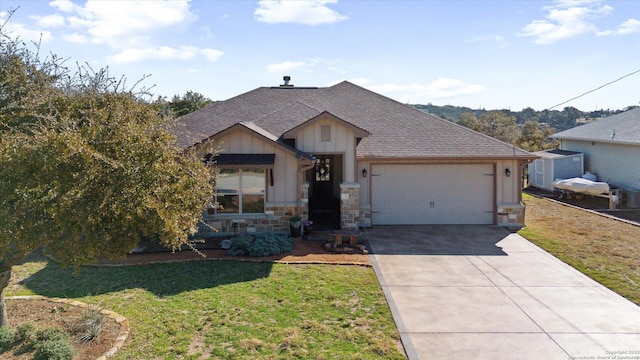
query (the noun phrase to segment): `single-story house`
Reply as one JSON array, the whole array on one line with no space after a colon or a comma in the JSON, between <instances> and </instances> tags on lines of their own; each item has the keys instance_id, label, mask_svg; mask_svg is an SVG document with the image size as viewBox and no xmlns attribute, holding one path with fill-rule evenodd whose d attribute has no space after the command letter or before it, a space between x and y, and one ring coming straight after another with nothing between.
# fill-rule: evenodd
<instances>
[{"instance_id":1,"label":"single-story house","mask_svg":"<svg viewBox=\"0 0 640 360\"><path fill-rule=\"evenodd\" d=\"M205 213L205 219L213 227L227 231L241 223L250 231L286 231L291 215L298 215L326 228L354 229L376 225L421 224L495 224L509 226L524 225L524 206L521 201L522 166L537 157L526 151L429 114L345 81L329 87L295 87L285 76L285 85L261 87L184 116L178 120L178 142L181 147L193 149L201 156L209 156L216 147L219 152L214 158L221 175L216 182L216 196L219 207Z\"/></svg>"},{"instance_id":2,"label":"single-story house","mask_svg":"<svg viewBox=\"0 0 640 360\"><path fill-rule=\"evenodd\" d=\"M618 188L633 192L640 191L640 108L636 108L584 125L553 134L551 137L559 140L561 149L584 153L584 164L585 170L595 174L598 180L606 182Z\"/></svg>"}]
</instances>

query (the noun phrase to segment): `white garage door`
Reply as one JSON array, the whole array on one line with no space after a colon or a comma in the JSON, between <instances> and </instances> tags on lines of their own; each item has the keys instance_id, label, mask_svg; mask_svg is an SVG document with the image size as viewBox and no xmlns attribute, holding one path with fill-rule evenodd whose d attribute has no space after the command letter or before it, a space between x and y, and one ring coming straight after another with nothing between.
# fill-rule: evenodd
<instances>
[{"instance_id":1,"label":"white garage door","mask_svg":"<svg viewBox=\"0 0 640 360\"><path fill-rule=\"evenodd\" d=\"M494 224L494 166L490 164L437 164L429 165L407 164L373 164L371 169L372 203L372 225L435 224Z\"/></svg>"}]
</instances>

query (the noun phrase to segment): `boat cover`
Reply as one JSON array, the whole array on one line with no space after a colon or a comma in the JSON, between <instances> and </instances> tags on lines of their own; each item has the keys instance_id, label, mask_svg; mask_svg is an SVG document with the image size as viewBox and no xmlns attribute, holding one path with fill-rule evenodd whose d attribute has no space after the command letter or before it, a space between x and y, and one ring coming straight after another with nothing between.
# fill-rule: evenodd
<instances>
[{"instance_id":1,"label":"boat cover","mask_svg":"<svg viewBox=\"0 0 640 360\"><path fill-rule=\"evenodd\" d=\"M604 182L597 182L582 178L571 178L569 179L558 179L552 183L554 187L559 189L571 191L578 193L582 193L594 195L609 194L609 185Z\"/></svg>"}]
</instances>

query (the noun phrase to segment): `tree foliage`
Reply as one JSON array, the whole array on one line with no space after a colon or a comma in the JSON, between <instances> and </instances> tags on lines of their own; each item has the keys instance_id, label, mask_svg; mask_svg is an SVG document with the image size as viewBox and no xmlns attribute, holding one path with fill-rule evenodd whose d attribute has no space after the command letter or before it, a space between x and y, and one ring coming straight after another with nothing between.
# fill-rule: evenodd
<instances>
[{"instance_id":1,"label":"tree foliage","mask_svg":"<svg viewBox=\"0 0 640 360\"><path fill-rule=\"evenodd\" d=\"M474 113L466 113L462 114L458 123L471 129L498 139L508 143L514 143L521 133L516 123L515 117L507 115L500 111L490 111L481 114L478 118Z\"/></svg>"},{"instance_id":2,"label":"tree foliage","mask_svg":"<svg viewBox=\"0 0 640 360\"><path fill-rule=\"evenodd\" d=\"M559 144L558 144L557 140L550 140L548 137L554 133L554 129L533 120L528 120L523 124L520 137L515 140L514 145L531 152L557 148Z\"/></svg>"},{"instance_id":3,"label":"tree foliage","mask_svg":"<svg viewBox=\"0 0 640 360\"><path fill-rule=\"evenodd\" d=\"M11 267L35 250L41 248L65 264L76 265L91 261L99 257L122 257L144 237L156 238L164 245L174 249L188 242L212 193L211 172L199 159L175 146L175 138L168 132L169 122L156 107L145 100L146 91L127 87L125 81L112 78L106 69L94 71L86 66L77 66L77 70L70 71L61 59L53 56L43 59L25 44L8 36L0 26L0 225L0 298L11 274ZM0 307L0 324L7 322L2 300Z\"/></svg>"},{"instance_id":4,"label":"tree foliage","mask_svg":"<svg viewBox=\"0 0 640 360\"><path fill-rule=\"evenodd\" d=\"M212 105L214 103L212 100L197 92L192 91L188 91L183 95L174 95L171 101L167 102L167 107L172 111L174 116L180 117Z\"/></svg>"}]
</instances>

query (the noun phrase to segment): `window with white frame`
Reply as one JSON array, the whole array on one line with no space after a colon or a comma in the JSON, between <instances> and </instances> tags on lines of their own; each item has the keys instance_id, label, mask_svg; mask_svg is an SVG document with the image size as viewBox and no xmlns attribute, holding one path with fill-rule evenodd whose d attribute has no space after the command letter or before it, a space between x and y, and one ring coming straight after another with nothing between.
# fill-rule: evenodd
<instances>
[{"instance_id":1,"label":"window with white frame","mask_svg":"<svg viewBox=\"0 0 640 360\"><path fill-rule=\"evenodd\" d=\"M265 205L265 169L220 169L219 174L216 180L216 201L218 205L217 213L226 214L237 214L264 213Z\"/></svg>"}]
</instances>

